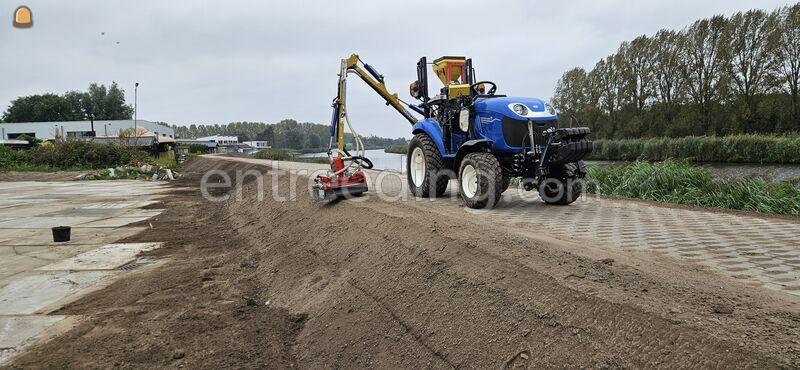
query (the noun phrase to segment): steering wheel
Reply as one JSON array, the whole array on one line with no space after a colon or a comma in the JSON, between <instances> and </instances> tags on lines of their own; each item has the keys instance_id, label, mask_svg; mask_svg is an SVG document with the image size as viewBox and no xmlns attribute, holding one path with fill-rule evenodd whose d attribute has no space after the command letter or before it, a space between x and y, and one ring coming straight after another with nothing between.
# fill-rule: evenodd
<instances>
[{"instance_id":1,"label":"steering wheel","mask_svg":"<svg viewBox=\"0 0 800 370\"><path fill-rule=\"evenodd\" d=\"M497 87L495 83L490 81L481 81L475 83L470 86L471 91L475 96L482 95L477 89L480 85L485 84L490 84L491 88L486 92L486 95L494 95L496 91Z\"/></svg>"}]
</instances>

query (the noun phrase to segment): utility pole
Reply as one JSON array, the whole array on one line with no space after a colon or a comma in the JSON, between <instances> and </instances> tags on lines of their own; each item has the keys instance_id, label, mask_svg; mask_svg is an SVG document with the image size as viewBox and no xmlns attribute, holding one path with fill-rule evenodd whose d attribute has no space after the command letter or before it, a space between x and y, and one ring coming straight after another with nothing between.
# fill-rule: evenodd
<instances>
[{"instance_id":1,"label":"utility pole","mask_svg":"<svg viewBox=\"0 0 800 370\"><path fill-rule=\"evenodd\" d=\"M138 88L139 84L137 81L135 84L135 92L134 113L134 133L133 133L136 138L135 141L135 145L138 145L138 92Z\"/></svg>"}]
</instances>

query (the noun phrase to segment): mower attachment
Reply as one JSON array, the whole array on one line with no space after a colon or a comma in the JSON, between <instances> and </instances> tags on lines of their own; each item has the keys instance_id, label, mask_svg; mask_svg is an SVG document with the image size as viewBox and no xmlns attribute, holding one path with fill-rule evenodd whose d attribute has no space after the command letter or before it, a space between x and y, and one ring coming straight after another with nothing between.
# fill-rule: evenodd
<instances>
[{"instance_id":1,"label":"mower attachment","mask_svg":"<svg viewBox=\"0 0 800 370\"><path fill-rule=\"evenodd\" d=\"M331 164L333 176L324 176L320 175L315 179L315 183L312 187L312 192L313 198L317 201L327 201L342 197L357 196L369 190L368 189L366 178L362 170L357 170L351 173L344 169L344 163L342 158L334 158Z\"/></svg>"}]
</instances>

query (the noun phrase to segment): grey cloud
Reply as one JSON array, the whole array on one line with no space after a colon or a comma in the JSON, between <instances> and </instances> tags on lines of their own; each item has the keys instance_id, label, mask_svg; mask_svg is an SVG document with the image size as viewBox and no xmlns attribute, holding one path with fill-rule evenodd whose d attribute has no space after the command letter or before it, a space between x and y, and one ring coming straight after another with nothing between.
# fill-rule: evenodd
<instances>
[{"instance_id":1,"label":"grey cloud","mask_svg":"<svg viewBox=\"0 0 800 370\"><path fill-rule=\"evenodd\" d=\"M598 59L614 51L621 41L664 28L681 28L699 18L751 8L773 8L787 4L783 1L482 1L437 2L423 1L109 1L92 0L64 1L24 0L34 13L35 27L24 31L11 28L11 13L19 4L6 0L0 7L0 21L8 19L8 25L0 25L0 103L4 105L19 95L84 89L92 82L108 83L115 80L125 88L131 102L134 81L140 82L140 118L177 123L222 123L241 120L273 122L287 117L305 121L328 122L330 101L334 95L338 60L356 52L386 75L389 86L408 101L407 85L415 78L415 61L422 55L464 54L473 57L479 78L494 80L503 93L549 98L560 73L574 66L591 66ZM349 101L352 120L362 133L396 137L409 135L407 124L359 81L352 80Z\"/></svg>"}]
</instances>

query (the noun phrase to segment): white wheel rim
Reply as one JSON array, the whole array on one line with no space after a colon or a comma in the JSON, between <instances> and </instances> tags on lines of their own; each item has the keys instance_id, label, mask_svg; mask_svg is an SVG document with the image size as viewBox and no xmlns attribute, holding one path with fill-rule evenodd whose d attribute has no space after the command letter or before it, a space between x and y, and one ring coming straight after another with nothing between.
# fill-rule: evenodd
<instances>
[{"instance_id":1,"label":"white wheel rim","mask_svg":"<svg viewBox=\"0 0 800 370\"><path fill-rule=\"evenodd\" d=\"M471 165L468 164L462 169L460 182L462 191L466 197L471 198L475 197L478 189L478 177L476 169Z\"/></svg>"},{"instance_id":2,"label":"white wheel rim","mask_svg":"<svg viewBox=\"0 0 800 370\"><path fill-rule=\"evenodd\" d=\"M411 175L414 185L418 187L422 186L425 176L425 157L422 148L416 147L412 152L410 163L410 167L409 171Z\"/></svg>"}]
</instances>

